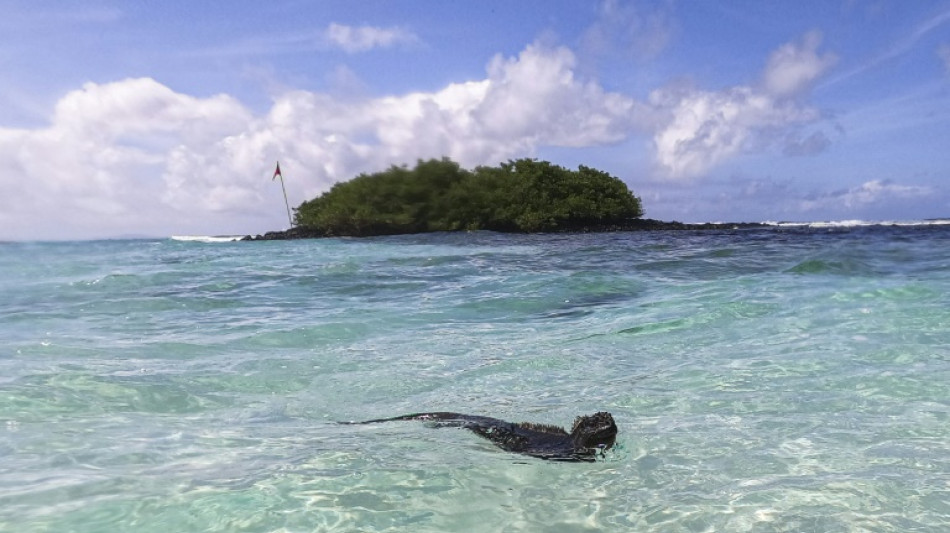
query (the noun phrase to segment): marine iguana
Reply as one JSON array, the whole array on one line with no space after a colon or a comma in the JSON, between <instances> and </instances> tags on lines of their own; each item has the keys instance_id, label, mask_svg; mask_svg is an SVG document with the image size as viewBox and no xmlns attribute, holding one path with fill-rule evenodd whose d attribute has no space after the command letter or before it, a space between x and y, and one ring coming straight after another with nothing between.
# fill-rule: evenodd
<instances>
[{"instance_id":1,"label":"marine iguana","mask_svg":"<svg viewBox=\"0 0 950 533\"><path fill-rule=\"evenodd\" d=\"M489 440L504 450L548 460L579 462L593 462L597 456L613 446L618 429L612 416L609 412L600 412L587 416L579 416L575 420L570 433L558 426L527 423L513 423L490 417L447 412L428 412L356 422L342 422L349 424L365 424L394 421L415 420L428 422L437 427L459 427L468 429Z\"/></svg>"}]
</instances>

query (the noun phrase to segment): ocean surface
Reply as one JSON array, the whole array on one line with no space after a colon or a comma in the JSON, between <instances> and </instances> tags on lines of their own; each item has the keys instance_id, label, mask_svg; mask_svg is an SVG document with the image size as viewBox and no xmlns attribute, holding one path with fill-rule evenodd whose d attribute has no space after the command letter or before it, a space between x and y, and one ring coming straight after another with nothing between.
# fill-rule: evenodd
<instances>
[{"instance_id":1,"label":"ocean surface","mask_svg":"<svg viewBox=\"0 0 950 533\"><path fill-rule=\"evenodd\" d=\"M950 225L875 226L849 225L778 226L763 230L546 235L456 234L248 243L209 238L0 244L0 532L241 532L378 531L899 532L950 532ZM353 426L335 423L427 411L450 411L569 426L576 415L610 410L620 429L617 446L596 463L556 463L505 452L468 431L405 421Z\"/></svg>"}]
</instances>

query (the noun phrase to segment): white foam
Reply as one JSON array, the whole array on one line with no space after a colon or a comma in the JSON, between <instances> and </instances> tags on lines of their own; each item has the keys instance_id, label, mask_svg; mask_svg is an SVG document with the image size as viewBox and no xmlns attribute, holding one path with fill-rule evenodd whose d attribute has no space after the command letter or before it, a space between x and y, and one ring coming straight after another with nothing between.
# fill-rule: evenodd
<instances>
[{"instance_id":1,"label":"white foam","mask_svg":"<svg viewBox=\"0 0 950 533\"><path fill-rule=\"evenodd\" d=\"M907 227L918 226L927 226L950 225L950 219L904 220L906 221L869 221L857 219L850 220L826 221L798 222L785 222L765 221L763 224L781 227L835 228L863 227L876 226L903 226Z\"/></svg>"},{"instance_id":2,"label":"white foam","mask_svg":"<svg viewBox=\"0 0 950 533\"><path fill-rule=\"evenodd\" d=\"M202 236L180 235L170 237L172 240L190 242L216 243L221 242L230 242L237 241L243 238L243 236L228 235L222 236Z\"/></svg>"}]
</instances>

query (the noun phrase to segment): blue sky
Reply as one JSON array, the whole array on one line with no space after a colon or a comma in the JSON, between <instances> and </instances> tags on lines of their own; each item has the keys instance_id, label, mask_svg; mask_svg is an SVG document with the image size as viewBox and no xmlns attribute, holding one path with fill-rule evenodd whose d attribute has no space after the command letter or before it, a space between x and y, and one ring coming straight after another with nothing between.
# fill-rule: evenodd
<instances>
[{"instance_id":1,"label":"blue sky","mask_svg":"<svg viewBox=\"0 0 950 533\"><path fill-rule=\"evenodd\" d=\"M683 221L836 220L900 220L950 216L950 1L835 0L782 2L736 1L391 1L69 2L0 0L0 239L78 239L132 235L259 233L287 226L280 186L270 179L279 158L292 206L322 193L339 180L424 158L448 156L468 167L530 156L574 168L583 163L622 178L643 201L647 217Z\"/></svg>"}]
</instances>

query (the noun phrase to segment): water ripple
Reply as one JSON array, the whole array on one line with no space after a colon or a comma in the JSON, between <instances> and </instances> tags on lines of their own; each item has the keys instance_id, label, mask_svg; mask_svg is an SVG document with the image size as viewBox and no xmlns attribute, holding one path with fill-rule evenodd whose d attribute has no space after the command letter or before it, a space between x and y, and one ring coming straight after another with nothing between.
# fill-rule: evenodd
<instances>
[{"instance_id":1,"label":"water ripple","mask_svg":"<svg viewBox=\"0 0 950 533\"><path fill-rule=\"evenodd\" d=\"M453 234L286 242L224 243L160 241L0 244L0 523L32 531L407 531L942 531L950 529L948 442L950 381L950 229L834 229L777 228L765 231L539 235ZM552 464L503 452L469 432L408 423L353 426L334 423L428 410L460 411L566 426L577 414L611 410L621 427L618 444L603 461L591 464Z\"/></svg>"}]
</instances>

